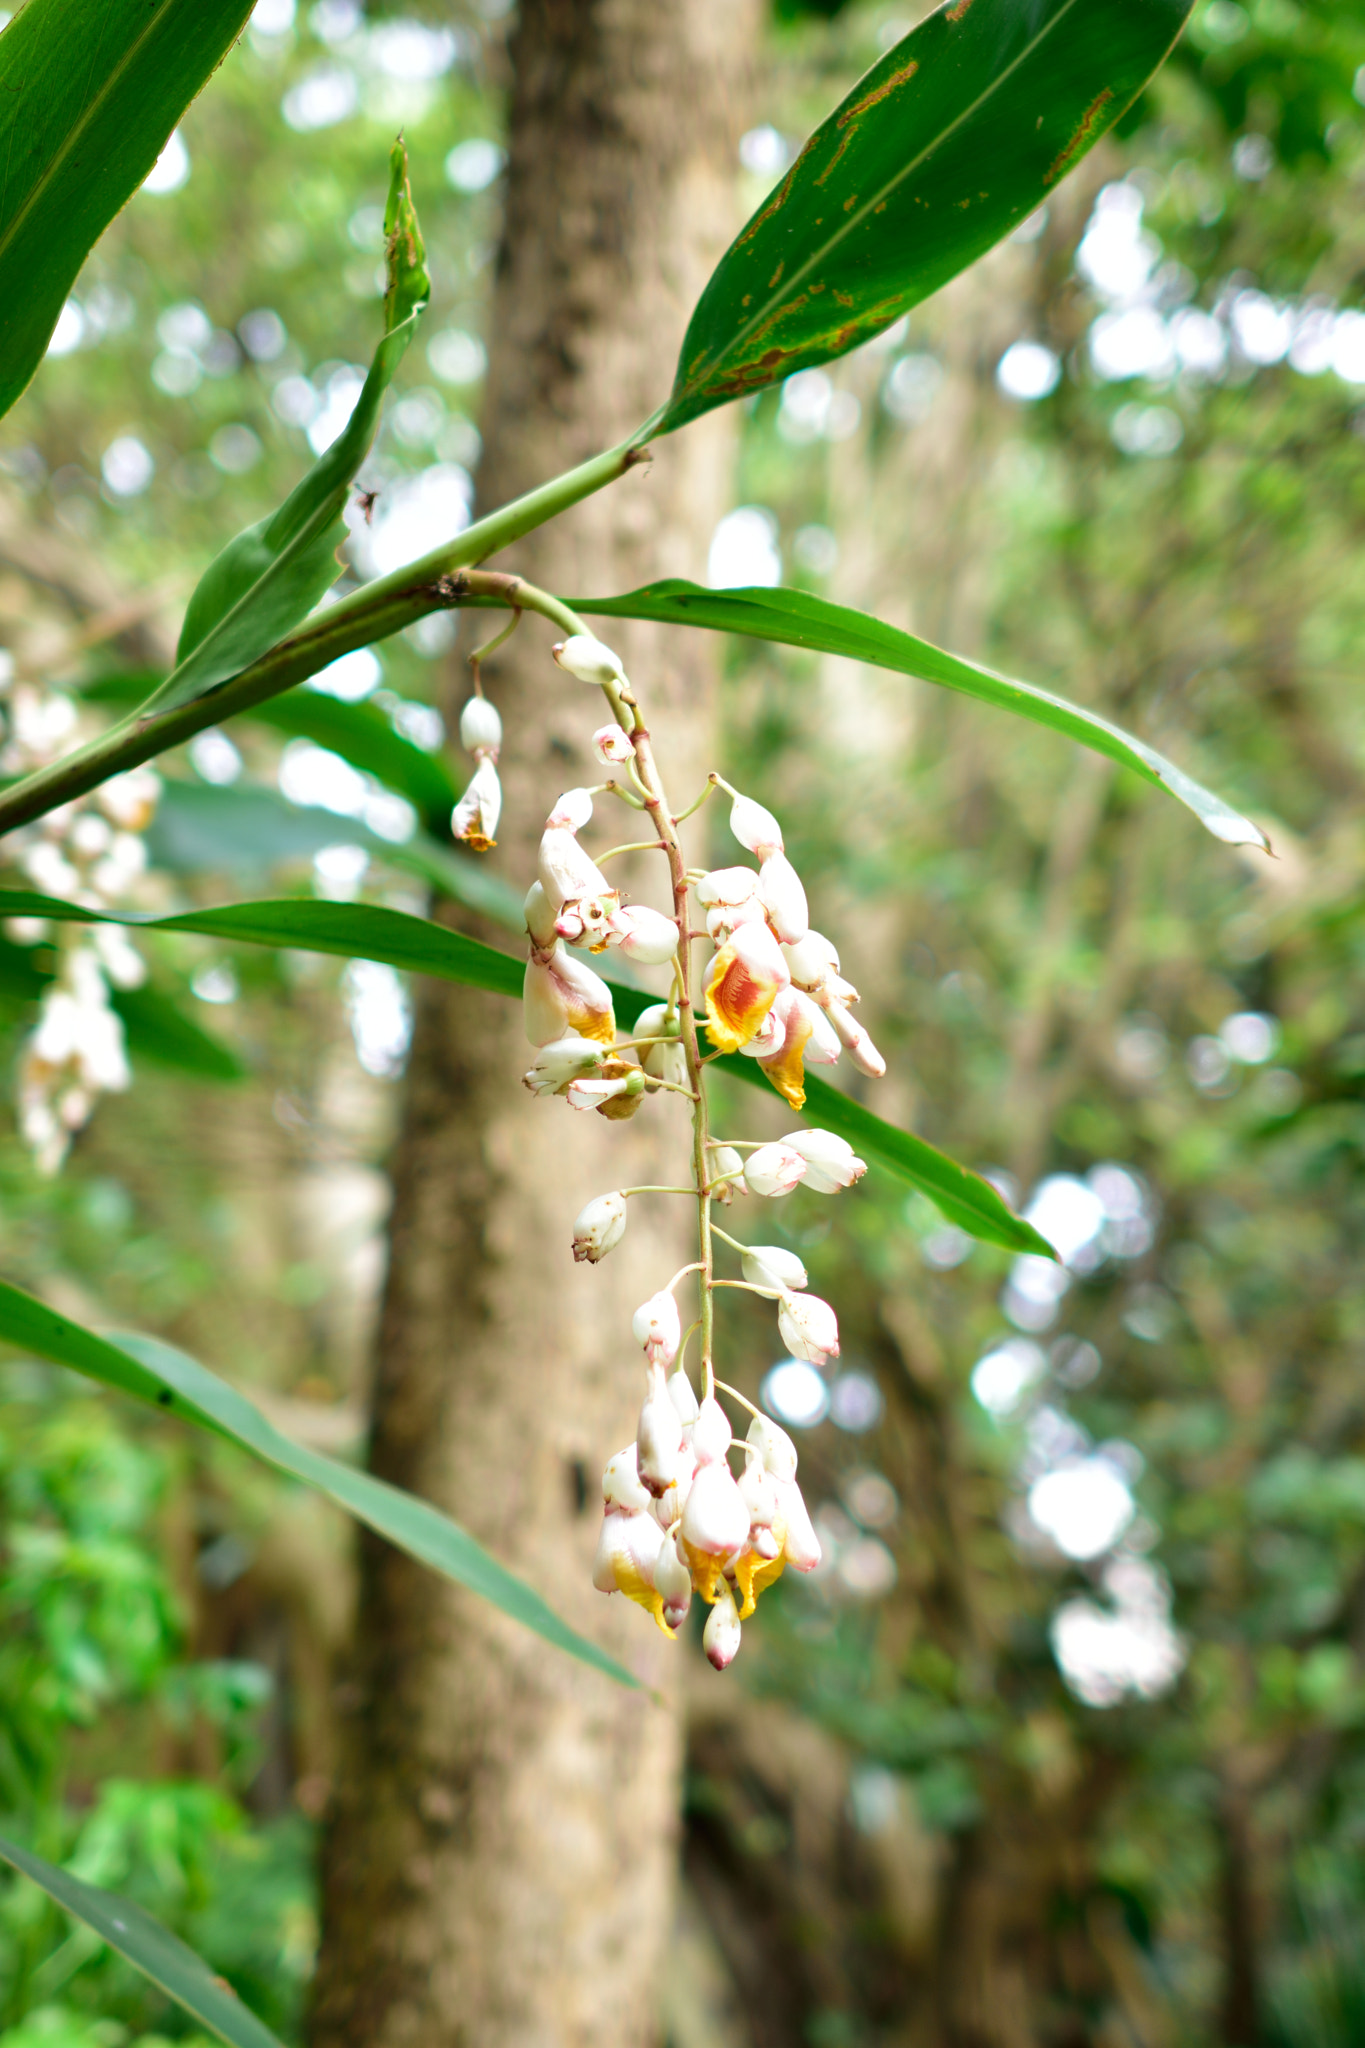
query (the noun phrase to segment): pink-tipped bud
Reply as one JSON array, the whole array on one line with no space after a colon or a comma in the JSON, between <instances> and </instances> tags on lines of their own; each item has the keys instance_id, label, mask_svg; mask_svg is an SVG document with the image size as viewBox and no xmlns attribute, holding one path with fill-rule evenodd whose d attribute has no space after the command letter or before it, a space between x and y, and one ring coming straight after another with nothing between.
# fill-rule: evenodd
<instances>
[{"instance_id":1,"label":"pink-tipped bud","mask_svg":"<svg viewBox=\"0 0 1365 2048\"><path fill-rule=\"evenodd\" d=\"M736 1194L745 1195L748 1191L744 1175L744 1162L739 1152L732 1146L719 1145L712 1148L709 1155L711 1176L710 1185L713 1198L728 1206Z\"/></svg>"},{"instance_id":2,"label":"pink-tipped bud","mask_svg":"<svg viewBox=\"0 0 1365 2048\"><path fill-rule=\"evenodd\" d=\"M676 1356L681 1342L681 1324L676 1302L670 1292L663 1290L652 1296L637 1309L633 1318L632 1327L636 1340L643 1345L649 1365L670 1366Z\"/></svg>"},{"instance_id":3,"label":"pink-tipped bud","mask_svg":"<svg viewBox=\"0 0 1365 2048\"><path fill-rule=\"evenodd\" d=\"M612 683L622 684L627 680L620 658L607 646L590 634L575 634L552 648L552 655L557 664L581 681L600 686Z\"/></svg>"},{"instance_id":4,"label":"pink-tipped bud","mask_svg":"<svg viewBox=\"0 0 1365 2048\"><path fill-rule=\"evenodd\" d=\"M730 829L739 843L762 860L783 850L783 837L780 826L770 812L749 798L741 796L734 800L730 816Z\"/></svg>"},{"instance_id":5,"label":"pink-tipped bud","mask_svg":"<svg viewBox=\"0 0 1365 2048\"><path fill-rule=\"evenodd\" d=\"M611 1191L593 1199L580 1212L573 1226L572 1250L575 1262L599 1263L621 1241L626 1229L628 1206L626 1197L620 1191Z\"/></svg>"},{"instance_id":6,"label":"pink-tipped bud","mask_svg":"<svg viewBox=\"0 0 1365 2048\"><path fill-rule=\"evenodd\" d=\"M805 1184L817 1193L831 1193L852 1185L866 1173L866 1163L856 1155L845 1139L827 1131L816 1129L791 1134L780 1142L798 1153L806 1163Z\"/></svg>"},{"instance_id":7,"label":"pink-tipped bud","mask_svg":"<svg viewBox=\"0 0 1365 2048\"><path fill-rule=\"evenodd\" d=\"M591 792L583 787L576 787L561 794L546 820L546 827L565 830L575 834L591 821L593 814L593 800Z\"/></svg>"},{"instance_id":8,"label":"pink-tipped bud","mask_svg":"<svg viewBox=\"0 0 1365 2048\"><path fill-rule=\"evenodd\" d=\"M839 1355L838 1325L835 1313L828 1303L813 1295L785 1293L780 1299L778 1312L779 1332L791 1355L823 1367L829 1357Z\"/></svg>"},{"instance_id":9,"label":"pink-tipped bud","mask_svg":"<svg viewBox=\"0 0 1365 2048\"><path fill-rule=\"evenodd\" d=\"M728 1465L723 1461L698 1467L682 1514L681 1529L684 1540L692 1550L706 1556L728 1558L741 1550L747 1541L749 1526L749 1513Z\"/></svg>"},{"instance_id":10,"label":"pink-tipped bud","mask_svg":"<svg viewBox=\"0 0 1365 2048\"><path fill-rule=\"evenodd\" d=\"M771 853L762 863L759 880L759 893L771 924L783 945L799 945L809 934L809 917L805 890L795 869L783 852Z\"/></svg>"},{"instance_id":11,"label":"pink-tipped bud","mask_svg":"<svg viewBox=\"0 0 1365 2048\"><path fill-rule=\"evenodd\" d=\"M744 1167L744 1180L751 1193L774 1198L789 1194L807 1174L807 1160L788 1142L764 1145L751 1153Z\"/></svg>"},{"instance_id":12,"label":"pink-tipped bud","mask_svg":"<svg viewBox=\"0 0 1365 2048\"><path fill-rule=\"evenodd\" d=\"M724 1671L734 1660L741 1646L742 1628L733 1596L728 1585L722 1580L716 1601L708 1616L703 1635L703 1647L708 1660L717 1671Z\"/></svg>"},{"instance_id":13,"label":"pink-tipped bud","mask_svg":"<svg viewBox=\"0 0 1365 2048\"><path fill-rule=\"evenodd\" d=\"M733 1440L731 1426L723 1409L713 1396L708 1396L701 1404L693 1427L692 1438L692 1449L699 1467L723 1462Z\"/></svg>"},{"instance_id":14,"label":"pink-tipped bud","mask_svg":"<svg viewBox=\"0 0 1365 2048\"><path fill-rule=\"evenodd\" d=\"M851 1016L842 1002L827 999L826 1008L830 1021L855 1066L870 1078L881 1078L886 1072L886 1062L863 1026Z\"/></svg>"},{"instance_id":15,"label":"pink-tipped bud","mask_svg":"<svg viewBox=\"0 0 1365 2048\"><path fill-rule=\"evenodd\" d=\"M657 1498L678 1482L685 1467L690 1466L692 1456L684 1447L681 1419L668 1393L662 1364L653 1364L650 1369L648 1390L639 1415L637 1438L640 1479L649 1492Z\"/></svg>"},{"instance_id":16,"label":"pink-tipped bud","mask_svg":"<svg viewBox=\"0 0 1365 2048\"><path fill-rule=\"evenodd\" d=\"M741 1258L742 1271L746 1282L778 1291L805 1289L808 1284L806 1269L799 1257L784 1248L762 1245L746 1247Z\"/></svg>"},{"instance_id":17,"label":"pink-tipped bud","mask_svg":"<svg viewBox=\"0 0 1365 2048\"><path fill-rule=\"evenodd\" d=\"M632 760L634 751L629 737L621 727L614 723L608 723L594 732L591 743L599 760L608 765L622 765Z\"/></svg>"},{"instance_id":18,"label":"pink-tipped bud","mask_svg":"<svg viewBox=\"0 0 1365 2048\"><path fill-rule=\"evenodd\" d=\"M627 905L616 910L611 917L608 942L617 945L626 957L641 965L662 965L675 957L680 939L677 921L645 905Z\"/></svg>"},{"instance_id":19,"label":"pink-tipped bud","mask_svg":"<svg viewBox=\"0 0 1365 2048\"><path fill-rule=\"evenodd\" d=\"M454 839L478 852L490 850L495 844L495 835L501 811L502 796L498 775L491 756L480 759L468 786L452 814L451 828Z\"/></svg>"},{"instance_id":20,"label":"pink-tipped bud","mask_svg":"<svg viewBox=\"0 0 1365 2048\"><path fill-rule=\"evenodd\" d=\"M689 1611L692 1594L691 1571L679 1551L675 1535L667 1535L661 1548L653 1573L654 1584L662 1599L662 1619L669 1628L675 1630L679 1627Z\"/></svg>"},{"instance_id":21,"label":"pink-tipped bud","mask_svg":"<svg viewBox=\"0 0 1365 2048\"><path fill-rule=\"evenodd\" d=\"M777 1525L781 1524L781 1501L777 1482L756 1456L747 1460L745 1469L737 1482L750 1516L748 1548L771 1562L781 1555L783 1544Z\"/></svg>"},{"instance_id":22,"label":"pink-tipped bud","mask_svg":"<svg viewBox=\"0 0 1365 2048\"><path fill-rule=\"evenodd\" d=\"M467 700L462 709L459 722L459 736L462 747L473 756L486 755L495 760L503 738L501 719L495 707L485 698L474 696Z\"/></svg>"}]
</instances>

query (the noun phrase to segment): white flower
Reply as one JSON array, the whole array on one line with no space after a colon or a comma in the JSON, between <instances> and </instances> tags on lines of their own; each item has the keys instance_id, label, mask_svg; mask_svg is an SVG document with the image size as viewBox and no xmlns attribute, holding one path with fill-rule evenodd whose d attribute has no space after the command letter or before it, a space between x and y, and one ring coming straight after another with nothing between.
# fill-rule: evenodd
<instances>
[{"instance_id":1,"label":"white flower","mask_svg":"<svg viewBox=\"0 0 1365 2048\"><path fill-rule=\"evenodd\" d=\"M722 1461L700 1465L693 1480L682 1515L681 1534L689 1548L703 1557L726 1558L741 1550L747 1540L749 1528L749 1512L727 1463Z\"/></svg>"},{"instance_id":2,"label":"white flower","mask_svg":"<svg viewBox=\"0 0 1365 2048\"><path fill-rule=\"evenodd\" d=\"M633 1442L608 1462L603 1475L603 1501L605 1513L617 1509L632 1512L645 1512L650 1508L651 1498L639 1479L637 1446Z\"/></svg>"},{"instance_id":3,"label":"white flower","mask_svg":"<svg viewBox=\"0 0 1365 2048\"><path fill-rule=\"evenodd\" d=\"M793 1440L780 1426L766 1416L755 1415L750 1422L746 1440L756 1447L765 1469L781 1480L791 1480L795 1478L798 1460Z\"/></svg>"},{"instance_id":4,"label":"white flower","mask_svg":"<svg viewBox=\"0 0 1365 2048\"><path fill-rule=\"evenodd\" d=\"M700 1405L693 1429L692 1448L699 1467L723 1462L733 1440L731 1427L723 1409L713 1395L707 1397Z\"/></svg>"},{"instance_id":5,"label":"white flower","mask_svg":"<svg viewBox=\"0 0 1365 2048\"><path fill-rule=\"evenodd\" d=\"M581 897L565 903L555 918L555 933L571 945L587 944L593 951L601 951L614 942L614 921L620 910L619 894L614 890L598 895Z\"/></svg>"},{"instance_id":6,"label":"white flower","mask_svg":"<svg viewBox=\"0 0 1365 2048\"><path fill-rule=\"evenodd\" d=\"M806 1183L814 1192L829 1193L850 1186L866 1173L866 1163L856 1156L845 1139L827 1131L816 1129L791 1134L779 1142L795 1151L806 1163Z\"/></svg>"},{"instance_id":7,"label":"white flower","mask_svg":"<svg viewBox=\"0 0 1365 2048\"><path fill-rule=\"evenodd\" d=\"M839 956L832 943L812 928L798 944L785 944L784 949L793 981L799 986L809 991L817 990L824 985L831 972L838 974Z\"/></svg>"},{"instance_id":8,"label":"white flower","mask_svg":"<svg viewBox=\"0 0 1365 2048\"><path fill-rule=\"evenodd\" d=\"M527 893L524 904L524 913L527 929L534 945L541 950L553 948L556 938L555 922L557 906L552 905L539 881L533 883Z\"/></svg>"},{"instance_id":9,"label":"white flower","mask_svg":"<svg viewBox=\"0 0 1365 2048\"><path fill-rule=\"evenodd\" d=\"M452 815L452 835L456 840L479 852L490 850L496 844L495 835L501 811L502 795L498 774L490 756L479 759L473 776Z\"/></svg>"},{"instance_id":10,"label":"white flower","mask_svg":"<svg viewBox=\"0 0 1365 2048\"><path fill-rule=\"evenodd\" d=\"M623 764L632 760L634 751L629 737L621 727L613 722L600 727L592 736L592 746L598 758L605 764Z\"/></svg>"},{"instance_id":11,"label":"white flower","mask_svg":"<svg viewBox=\"0 0 1365 2048\"><path fill-rule=\"evenodd\" d=\"M590 634L575 634L552 648L552 655L557 664L581 681L601 686L610 683L624 683L626 678L622 663L614 651Z\"/></svg>"},{"instance_id":12,"label":"white flower","mask_svg":"<svg viewBox=\"0 0 1365 2048\"><path fill-rule=\"evenodd\" d=\"M95 792L95 801L113 823L128 833L139 833L146 829L155 811L162 787L160 776L152 769L141 766L113 776Z\"/></svg>"},{"instance_id":13,"label":"white flower","mask_svg":"<svg viewBox=\"0 0 1365 2048\"><path fill-rule=\"evenodd\" d=\"M733 1596L728 1585L722 1580L703 1632L703 1647L708 1660L717 1671L724 1670L732 1663L740 1648L742 1629Z\"/></svg>"},{"instance_id":14,"label":"white flower","mask_svg":"<svg viewBox=\"0 0 1365 2048\"><path fill-rule=\"evenodd\" d=\"M749 1190L755 1194L772 1197L779 1197L790 1193L807 1174L807 1161L790 1143L784 1142L765 1145L751 1153L744 1167L744 1179Z\"/></svg>"},{"instance_id":15,"label":"white flower","mask_svg":"<svg viewBox=\"0 0 1365 2048\"><path fill-rule=\"evenodd\" d=\"M808 1282L806 1270L802 1262L795 1254L779 1246L747 1246L742 1255L741 1262L744 1278L752 1284L778 1291L807 1288Z\"/></svg>"},{"instance_id":16,"label":"white flower","mask_svg":"<svg viewBox=\"0 0 1365 2048\"><path fill-rule=\"evenodd\" d=\"M653 1043L638 1045L641 1061L646 1072L655 1078L669 1081L681 1086L687 1082L686 1053L680 1039L680 1024L677 1011L673 1009L670 1026L669 1004L659 1003L642 1010L632 1029L632 1035L639 1041L653 1039Z\"/></svg>"},{"instance_id":17,"label":"white flower","mask_svg":"<svg viewBox=\"0 0 1365 2048\"><path fill-rule=\"evenodd\" d=\"M797 1454L791 1437L767 1417L756 1416L749 1426L748 1441L758 1449L764 1465L777 1486L780 1514L785 1527L783 1554L793 1568L803 1572L813 1570L821 1560L821 1548L796 1480Z\"/></svg>"},{"instance_id":18,"label":"white flower","mask_svg":"<svg viewBox=\"0 0 1365 2048\"><path fill-rule=\"evenodd\" d=\"M699 1405L691 1383L682 1367L678 1365L670 1376L667 1384L669 1394L686 1432L699 1416Z\"/></svg>"},{"instance_id":19,"label":"white flower","mask_svg":"<svg viewBox=\"0 0 1365 2048\"><path fill-rule=\"evenodd\" d=\"M790 985L790 973L782 950L765 922L741 924L709 964L702 981L709 1034L721 1051L732 1052L741 1049L761 1027L778 994Z\"/></svg>"},{"instance_id":20,"label":"white flower","mask_svg":"<svg viewBox=\"0 0 1365 2048\"><path fill-rule=\"evenodd\" d=\"M542 836L538 854L538 878L550 902L556 911L565 903L582 898L611 893L608 881L578 842L572 831L562 826L548 826Z\"/></svg>"},{"instance_id":21,"label":"white flower","mask_svg":"<svg viewBox=\"0 0 1365 2048\"><path fill-rule=\"evenodd\" d=\"M670 1365L677 1353L681 1340L681 1325L677 1305L672 1294L665 1289L651 1297L637 1309L633 1317L632 1328L635 1339L644 1346L649 1365Z\"/></svg>"},{"instance_id":22,"label":"white flower","mask_svg":"<svg viewBox=\"0 0 1365 2048\"><path fill-rule=\"evenodd\" d=\"M102 925L92 928L91 939L105 973L114 987L126 989L139 987L147 980L146 964L131 942L125 929L112 925Z\"/></svg>"},{"instance_id":23,"label":"white flower","mask_svg":"<svg viewBox=\"0 0 1365 2048\"><path fill-rule=\"evenodd\" d=\"M744 1174L744 1162L739 1152L733 1146L717 1145L712 1147L710 1153L711 1191L715 1198L728 1205L735 1193L744 1194L748 1192Z\"/></svg>"},{"instance_id":24,"label":"white flower","mask_svg":"<svg viewBox=\"0 0 1365 2048\"><path fill-rule=\"evenodd\" d=\"M581 830L591 821L593 814L593 801L591 792L587 788L579 786L562 793L546 819L546 826L576 833Z\"/></svg>"},{"instance_id":25,"label":"white flower","mask_svg":"<svg viewBox=\"0 0 1365 2048\"><path fill-rule=\"evenodd\" d=\"M826 997L824 1006L832 1024L855 1066L871 1078L881 1078L886 1072L886 1063L867 1031L850 1014L843 1002Z\"/></svg>"},{"instance_id":26,"label":"white flower","mask_svg":"<svg viewBox=\"0 0 1365 2048\"><path fill-rule=\"evenodd\" d=\"M603 1073L573 1080L563 1092L571 1108L581 1111L595 1109L608 1113L618 1104L623 1107L616 1113L632 1114L645 1090L645 1078L641 1068L633 1067L627 1072ZM625 1064L618 1060L612 1063L619 1068ZM629 1109L624 1107L628 1103L633 1106Z\"/></svg>"},{"instance_id":27,"label":"white flower","mask_svg":"<svg viewBox=\"0 0 1365 2048\"><path fill-rule=\"evenodd\" d=\"M638 1464L641 1481L653 1496L658 1497L677 1482L685 1468L690 1468L691 1454L684 1446L682 1421L668 1392L662 1363L653 1363L650 1368L648 1389L640 1413L637 1430Z\"/></svg>"},{"instance_id":28,"label":"white flower","mask_svg":"<svg viewBox=\"0 0 1365 2048\"><path fill-rule=\"evenodd\" d=\"M805 890L795 869L783 852L773 852L762 862L759 879L759 893L774 931L783 945L797 945L809 934L809 917Z\"/></svg>"},{"instance_id":29,"label":"white flower","mask_svg":"<svg viewBox=\"0 0 1365 2048\"><path fill-rule=\"evenodd\" d=\"M780 1336L792 1355L823 1367L829 1357L839 1355L838 1326L834 1311L826 1301L809 1294L795 1294L788 1292L783 1294L779 1302L778 1319Z\"/></svg>"},{"instance_id":30,"label":"white flower","mask_svg":"<svg viewBox=\"0 0 1365 2048\"><path fill-rule=\"evenodd\" d=\"M750 1516L748 1547L770 1562L782 1553L782 1541L774 1525L781 1521L781 1500L778 1483L763 1465L761 1459L754 1457L746 1460L746 1466L737 1483Z\"/></svg>"},{"instance_id":31,"label":"white flower","mask_svg":"<svg viewBox=\"0 0 1365 2048\"><path fill-rule=\"evenodd\" d=\"M718 947L723 947L740 926L754 924L766 927L766 916L762 903L756 897L737 905L717 904L706 910L706 933Z\"/></svg>"},{"instance_id":32,"label":"white flower","mask_svg":"<svg viewBox=\"0 0 1365 2048\"><path fill-rule=\"evenodd\" d=\"M695 886L698 900L703 907L724 906L734 907L752 900L757 897L759 877L755 870L742 866L710 871L702 876Z\"/></svg>"},{"instance_id":33,"label":"white flower","mask_svg":"<svg viewBox=\"0 0 1365 2048\"><path fill-rule=\"evenodd\" d=\"M593 1573L593 1583L597 1590L608 1593L623 1591L647 1605L640 1592L652 1588L654 1569L665 1540L656 1520L647 1512L608 1512L601 1526Z\"/></svg>"},{"instance_id":34,"label":"white flower","mask_svg":"<svg viewBox=\"0 0 1365 2048\"><path fill-rule=\"evenodd\" d=\"M610 921L611 935L610 942L618 945L626 957L641 965L661 965L675 957L680 940L677 921L645 905L628 905L614 911Z\"/></svg>"},{"instance_id":35,"label":"white flower","mask_svg":"<svg viewBox=\"0 0 1365 2048\"><path fill-rule=\"evenodd\" d=\"M692 1594L691 1571L679 1551L676 1535L667 1535L662 1546L654 1569L654 1584L662 1599L662 1620L669 1629L676 1631L688 1613Z\"/></svg>"},{"instance_id":36,"label":"white flower","mask_svg":"<svg viewBox=\"0 0 1365 2048\"><path fill-rule=\"evenodd\" d=\"M531 1069L523 1075L523 1083L534 1095L543 1096L557 1093L573 1080L596 1069L607 1055L607 1047L575 1034L568 1034L541 1047Z\"/></svg>"},{"instance_id":37,"label":"white flower","mask_svg":"<svg viewBox=\"0 0 1365 2048\"><path fill-rule=\"evenodd\" d=\"M503 738L501 719L495 707L485 698L473 695L462 707L459 723L459 736L462 747L473 755L486 754L495 760Z\"/></svg>"},{"instance_id":38,"label":"white flower","mask_svg":"<svg viewBox=\"0 0 1365 2048\"><path fill-rule=\"evenodd\" d=\"M573 1226L573 1256L576 1262L598 1263L620 1242L625 1232L628 1210L627 1198L619 1191L611 1191L593 1199L580 1212Z\"/></svg>"},{"instance_id":39,"label":"white flower","mask_svg":"<svg viewBox=\"0 0 1365 2048\"><path fill-rule=\"evenodd\" d=\"M591 968L571 955L558 943L547 951L538 948L527 963L523 991L523 1013L527 1038L535 1046L545 1046L574 1032L600 1041L610 1048L616 1034L610 990Z\"/></svg>"},{"instance_id":40,"label":"white flower","mask_svg":"<svg viewBox=\"0 0 1365 2048\"><path fill-rule=\"evenodd\" d=\"M783 852L783 837L780 826L770 812L749 798L741 796L734 800L730 816L730 829L739 843L762 860L772 854Z\"/></svg>"}]
</instances>

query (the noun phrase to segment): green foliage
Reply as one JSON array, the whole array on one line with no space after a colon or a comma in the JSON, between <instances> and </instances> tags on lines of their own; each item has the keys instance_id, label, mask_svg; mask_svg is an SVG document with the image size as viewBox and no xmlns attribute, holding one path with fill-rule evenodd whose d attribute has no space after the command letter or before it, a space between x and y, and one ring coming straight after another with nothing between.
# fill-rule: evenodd
<instances>
[{"instance_id":1,"label":"green foliage","mask_svg":"<svg viewBox=\"0 0 1365 2048\"><path fill-rule=\"evenodd\" d=\"M231 47L251 10L243 0L103 0L31 0L0 44L0 100L4 107L6 175L0 229L0 414L9 410L36 370L75 277L93 244L151 169L177 120Z\"/></svg>"}]
</instances>

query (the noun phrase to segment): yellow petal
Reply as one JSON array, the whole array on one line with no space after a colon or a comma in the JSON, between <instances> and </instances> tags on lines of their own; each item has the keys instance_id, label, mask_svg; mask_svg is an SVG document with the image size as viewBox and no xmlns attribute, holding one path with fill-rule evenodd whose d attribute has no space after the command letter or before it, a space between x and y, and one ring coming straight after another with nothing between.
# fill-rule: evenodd
<instances>
[{"instance_id":1,"label":"yellow petal","mask_svg":"<svg viewBox=\"0 0 1365 2048\"><path fill-rule=\"evenodd\" d=\"M765 1558L758 1551L750 1550L740 1557L735 1566L735 1577L743 1595L743 1603L739 1611L741 1620L748 1619L754 1611L759 1594L782 1575L785 1565L785 1556L781 1553L774 1559Z\"/></svg>"},{"instance_id":2,"label":"yellow petal","mask_svg":"<svg viewBox=\"0 0 1365 2048\"><path fill-rule=\"evenodd\" d=\"M710 1037L723 1051L734 1052L747 1042L764 1022L779 990L777 979L756 972L748 961L743 960L732 941L717 954L706 984L705 1001Z\"/></svg>"},{"instance_id":3,"label":"yellow petal","mask_svg":"<svg viewBox=\"0 0 1365 2048\"><path fill-rule=\"evenodd\" d=\"M758 1064L774 1087L794 1110L802 1110L805 1100L803 1054L814 1028L799 1010L793 1011L782 1048L772 1059L759 1059Z\"/></svg>"},{"instance_id":4,"label":"yellow petal","mask_svg":"<svg viewBox=\"0 0 1365 2048\"><path fill-rule=\"evenodd\" d=\"M723 1575L724 1559L699 1550L682 1538L680 1539L692 1574L694 1589L707 1604L715 1605L718 1596L719 1583Z\"/></svg>"},{"instance_id":5,"label":"yellow petal","mask_svg":"<svg viewBox=\"0 0 1365 2048\"><path fill-rule=\"evenodd\" d=\"M651 1613L662 1632L671 1639L675 1639L677 1633L664 1622L662 1595L646 1581L635 1566L627 1559L618 1554L613 1558L612 1566L618 1590Z\"/></svg>"}]
</instances>

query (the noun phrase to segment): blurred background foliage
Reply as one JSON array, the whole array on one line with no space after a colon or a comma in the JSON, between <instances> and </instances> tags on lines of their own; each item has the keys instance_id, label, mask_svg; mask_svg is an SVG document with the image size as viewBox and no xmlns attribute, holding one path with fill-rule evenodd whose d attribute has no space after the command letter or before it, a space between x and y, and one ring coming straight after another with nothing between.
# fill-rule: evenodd
<instances>
[{"instance_id":1,"label":"blurred background foliage","mask_svg":"<svg viewBox=\"0 0 1365 2048\"><path fill-rule=\"evenodd\" d=\"M830 1222L799 1191L777 1217L845 1323L837 1377L777 1361L765 1318L744 1323L732 1374L795 1429L829 1558L812 1583L777 1588L725 1682L693 1657L683 1899L662 2020L671 2048L837 2048L920 2042L1348 2048L1365 2029L1365 1280L1365 849L1356 650L1365 620L1365 6L1202 0L1186 39L1129 120L1005 247L869 349L751 401L713 582L796 581L1110 712L1268 826L1277 858L1232 853L1104 761L899 677L765 647L730 649L730 771L773 805L892 1066L875 1107L996 1176L1068 1257L1065 1274L979 1246L873 1176ZM207 554L278 500L343 419L378 329L379 216L390 135L405 128L436 292L362 483L379 497L354 519L354 572L389 568L463 522L472 497L487 285L496 244L506 24L499 9L261 0L249 31L83 274L42 373L0 432L0 621L12 682L61 686L86 720L169 657L178 610ZM165 1916L283 2033L297 2037L315 1934L310 1835L327 1799L351 1577L346 1533L320 1503L51 1369L0 1366L0 1799L4 1829ZM359 1445L407 993L387 971L159 938L128 1029L134 1087L104 1100L58 1180L39 1179L12 1129L0 1146L6 1274L83 1317L156 1329L246 1385L291 1432L342 1453ZM269 869L301 887L418 908L440 821L317 738L330 705L367 703L385 729L441 762L438 680L453 643L444 620L336 665L285 728L244 721L171 759L139 903L240 896ZM0 2039L63 2048L184 2035L181 2017L23 1884L0 1887ZM914 19L879 0L780 0L738 175L755 204L847 81ZM0 953L0 1006L13 1060L52 962L27 930Z\"/></svg>"}]
</instances>

